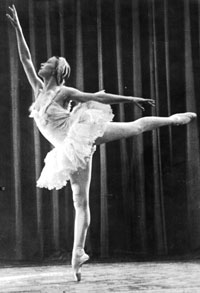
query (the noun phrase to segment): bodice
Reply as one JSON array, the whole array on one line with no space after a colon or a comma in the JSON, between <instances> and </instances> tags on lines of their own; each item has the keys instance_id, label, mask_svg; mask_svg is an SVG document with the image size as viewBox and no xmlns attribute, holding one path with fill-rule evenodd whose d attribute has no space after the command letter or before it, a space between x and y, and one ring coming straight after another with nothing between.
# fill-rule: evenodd
<instances>
[{"instance_id":1,"label":"bodice","mask_svg":"<svg viewBox=\"0 0 200 293\"><path fill-rule=\"evenodd\" d=\"M48 140L55 146L58 144L62 143L67 134L70 122L69 121L70 115L70 111L69 107L66 109L64 108L54 100L57 94L51 95L50 95L45 103L38 103L38 99L31 105L30 109L30 113L29 117L35 118L34 119L36 123L36 124L40 131L45 137Z\"/></svg>"}]
</instances>

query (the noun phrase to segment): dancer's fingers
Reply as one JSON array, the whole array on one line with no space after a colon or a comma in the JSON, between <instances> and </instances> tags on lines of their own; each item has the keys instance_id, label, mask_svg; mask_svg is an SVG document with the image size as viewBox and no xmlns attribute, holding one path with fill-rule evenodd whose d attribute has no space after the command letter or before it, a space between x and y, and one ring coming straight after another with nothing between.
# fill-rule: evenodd
<instances>
[{"instance_id":1,"label":"dancer's fingers","mask_svg":"<svg viewBox=\"0 0 200 293\"><path fill-rule=\"evenodd\" d=\"M13 15L14 12L12 8L10 6L9 9L12 13Z\"/></svg>"},{"instance_id":2,"label":"dancer's fingers","mask_svg":"<svg viewBox=\"0 0 200 293\"><path fill-rule=\"evenodd\" d=\"M148 99L148 101L154 104L155 102L156 101L152 99Z\"/></svg>"},{"instance_id":3,"label":"dancer's fingers","mask_svg":"<svg viewBox=\"0 0 200 293\"><path fill-rule=\"evenodd\" d=\"M135 104L143 111L145 111L145 108L138 103Z\"/></svg>"},{"instance_id":4,"label":"dancer's fingers","mask_svg":"<svg viewBox=\"0 0 200 293\"><path fill-rule=\"evenodd\" d=\"M15 13L16 15L17 13L14 3L12 6Z\"/></svg>"},{"instance_id":5,"label":"dancer's fingers","mask_svg":"<svg viewBox=\"0 0 200 293\"><path fill-rule=\"evenodd\" d=\"M151 99L147 101L148 103L149 104L154 107L156 103L155 102L155 101Z\"/></svg>"},{"instance_id":6,"label":"dancer's fingers","mask_svg":"<svg viewBox=\"0 0 200 293\"><path fill-rule=\"evenodd\" d=\"M8 14L6 14L7 17L9 21L14 28L16 28L16 24L14 19Z\"/></svg>"},{"instance_id":7,"label":"dancer's fingers","mask_svg":"<svg viewBox=\"0 0 200 293\"><path fill-rule=\"evenodd\" d=\"M14 21L12 17L8 14L6 14L7 17L12 24Z\"/></svg>"}]
</instances>

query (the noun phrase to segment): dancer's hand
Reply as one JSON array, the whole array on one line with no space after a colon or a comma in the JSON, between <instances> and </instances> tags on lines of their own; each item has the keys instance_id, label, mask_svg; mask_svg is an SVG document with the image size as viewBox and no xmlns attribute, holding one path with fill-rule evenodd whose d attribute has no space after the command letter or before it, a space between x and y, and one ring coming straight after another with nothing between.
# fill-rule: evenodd
<instances>
[{"instance_id":1,"label":"dancer's hand","mask_svg":"<svg viewBox=\"0 0 200 293\"><path fill-rule=\"evenodd\" d=\"M7 17L10 22L15 29L19 29L20 28L20 24L17 13L16 9L14 5L11 6L13 7L9 7L9 8L11 12L11 16L10 14L6 14Z\"/></svg>"},{"instance_id":2,"label":"dancer's hand","mask_svg":"<svg viewBox=\"0 0 200 293\"><path fill-rule=\"evenodd\" d=\"M137 107L138 107L143 111L145 111L145 107L144 109L143 104L147 104L153 107L155 107L155 100L151 99L137 98L133 98L133 101Z\"/></svg>"}]
</instances>

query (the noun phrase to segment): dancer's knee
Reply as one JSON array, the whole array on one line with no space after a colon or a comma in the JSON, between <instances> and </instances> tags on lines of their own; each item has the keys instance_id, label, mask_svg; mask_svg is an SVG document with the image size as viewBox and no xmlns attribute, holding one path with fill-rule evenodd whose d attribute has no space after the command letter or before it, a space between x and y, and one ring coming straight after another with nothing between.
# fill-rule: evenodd
<instances>
[{"instance_id":1,"label":"dancer's knee","mask_svg":"<svg viewBox=\"0 0 200 293\"><path fill-rule=\"evenodd\" d=\"M160 124L162 123L157 121L158 117L156 117L156 121L155 122L155 117L143 117L135 121L135 128L137 132L137 134L140 134L146 131L155 129L157 127L163 126Z\"/></svg>"},{"instance_id":2,"label":"dancer's knee","mask_svg":"<svg viewBox=\"0 0 200 293\"><path fill-rule=\"evenodd\" d=\"M144 127L144 123L143 123L142 119L138 119L140 120L134 122L134 134L137 135L138 135L144 132L145 131Z\"/></svg>"},{"instance_id":3,"label":"dancer's knee","mask_svg":"<svg viewBox=\"0 0 200 293\"><path fill-rule=\"evenodd\" d=\"M83 195L85 194L73 194L73 200L74 208L76 209L80 209L84 210L88 209L89 205L89 204L88 200L86 196Z\"/></svg>"},{"instance_id":4,"label":"dancer's knee","mask_svg":"<svg viewBox=\"0 0 200 293\"><path fill-rule=\"evenodd\" d=\"M89 202L87 198L87 197L82 194L76 194L74 195L73 196L73 202L76 216L75 221L79 220L78 221L80 222L81 220L81 227L85 229L86 229L89 227L90 223L90 213Z\"/></svg>"}]
</instances>

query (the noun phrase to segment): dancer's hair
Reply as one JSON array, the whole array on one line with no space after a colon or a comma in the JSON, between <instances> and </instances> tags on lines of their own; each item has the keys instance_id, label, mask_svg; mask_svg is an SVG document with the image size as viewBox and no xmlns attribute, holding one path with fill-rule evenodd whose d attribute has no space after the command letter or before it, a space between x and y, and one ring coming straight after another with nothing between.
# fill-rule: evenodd
<instances>
[{"instance_id":1,"label":"dancer's hair","mask_svg":"<svg viewBox=\"0 0 200 293\"><path fill-rule=\"evenodd\" d=\"M71 71L70 65L69 64L64 57L55 56L57 60L56 75L57 84L59 85L64 83L64 79L67 78L69 78Z\"/></svg>"}]
</instances>

